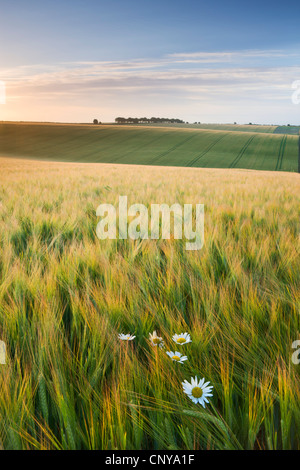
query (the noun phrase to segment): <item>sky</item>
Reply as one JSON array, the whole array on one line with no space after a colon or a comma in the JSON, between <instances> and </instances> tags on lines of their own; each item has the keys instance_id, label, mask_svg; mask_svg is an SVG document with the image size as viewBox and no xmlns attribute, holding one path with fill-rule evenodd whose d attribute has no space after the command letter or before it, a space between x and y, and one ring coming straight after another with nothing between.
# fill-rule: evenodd
<instances>
[{"instance_id":1,"label":"sky","mask_svg":"<svg viewBox=\"0 0 300 470\"><path fill-rule=\"evenodd\" d=\"M292 98L300 87L300 1L291 0L287 5L267 0L236 1L168 0L51 0L14 0L6 1L0 0L0 120L79 122L91 122L95 117L103 122L111 122L118 116L179 118L189 122L227 123L300 124L300 106Z\"/></svg>"}]
</instances>

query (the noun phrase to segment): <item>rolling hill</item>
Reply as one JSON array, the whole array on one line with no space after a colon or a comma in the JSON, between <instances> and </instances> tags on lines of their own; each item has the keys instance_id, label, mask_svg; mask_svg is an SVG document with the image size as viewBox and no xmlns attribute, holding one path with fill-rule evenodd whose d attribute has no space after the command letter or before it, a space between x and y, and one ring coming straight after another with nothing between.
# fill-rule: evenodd
<instances>
[{"instance_id":1,"label":"rolling hill","mask_svg":"<svg viewBox=\"0 0 300 470\"><path fill-rule=\"evenodd\" d=\"M146 165L219 168L236 168L265 170L288 171L296 172L298 168L298 155L299 137L295 135L277 134L272 131L262 133L260 127L257 132L225 130L166 127L100 125L102 126L83 125L8 123L1 123L0 128L0 155L51 161L135 164Z\"/></svg>"}]
</instances>

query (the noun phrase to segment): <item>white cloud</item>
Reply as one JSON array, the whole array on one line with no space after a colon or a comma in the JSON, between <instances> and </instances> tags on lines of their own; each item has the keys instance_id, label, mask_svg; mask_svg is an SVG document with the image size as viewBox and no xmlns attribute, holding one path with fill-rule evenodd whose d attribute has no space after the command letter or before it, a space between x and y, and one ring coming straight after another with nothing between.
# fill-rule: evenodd
<instances>
[{"instance_id":1,"label":"white cloud","mask_svg":"<svg viewBox=\"0 0 300 470\"><path fill-rule=\"evenodd\" d=\"M95 61L29 65L0 71L0 79L7 82L7 106L12 103L32 102L32 111L40 106L47 106L51 101L52 113L56 103L60 116L64 107L79 105L91 109L91 103L95 106L103 106L111 111L112 115L120 114L121 110L129 110L124 114L130 114L132 109L140 109L143 115L148 114L156 104L164 115L172 108L172 114L187 119L183 114L187 112L194 116L200 103L204 103L212 109L218 109L220 116L225 114L228 107L240 108L241 102L256 107L258 116L260 107L270 106L270 120L275 118L273 103L278 103L278 120L280 116L280 108L285 101L290 101L291 83L300 78L300 68L295 60L299 55L296 51L263 51L202 52L171 54L160 59L145 59L126 61ZM69 117L69 111L64 111Z\"/></svg>"}]
</instances>

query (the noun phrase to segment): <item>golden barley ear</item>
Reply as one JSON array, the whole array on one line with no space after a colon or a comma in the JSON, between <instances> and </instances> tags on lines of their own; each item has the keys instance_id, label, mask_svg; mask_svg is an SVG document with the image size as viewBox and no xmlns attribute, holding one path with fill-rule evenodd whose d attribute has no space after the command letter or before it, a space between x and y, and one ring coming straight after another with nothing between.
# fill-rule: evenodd
<instances>
[{"instance_id":1,"label":"golden barley ear","mask_svg":"<svg viewBox=\"0 0 300 470\"><path fill-rule=\"evenodd\" d=\"M6 346L4 342L2 341L0 341L0 364L6 364Z\"/></svg>"}]
</instances>

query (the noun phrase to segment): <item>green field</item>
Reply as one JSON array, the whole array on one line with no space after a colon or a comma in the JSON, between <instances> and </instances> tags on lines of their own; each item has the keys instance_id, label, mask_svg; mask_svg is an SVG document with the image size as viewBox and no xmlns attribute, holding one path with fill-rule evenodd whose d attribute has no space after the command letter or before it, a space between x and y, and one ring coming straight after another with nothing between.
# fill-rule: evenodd
<instances>
[{"instance_id":1,"label":"green field","mask_svg":"<svg viewBox=\"0 0 300 470\"><path fill-rule=\"evenodd\" d=\"M268 133L260 132L262 126L248 126L253 130L257 127L255 132L247 132L227 130L218 130L168 127L134 126L114 126L26 124L9 124L1 123L0 128L0 155L34 159L71 162L92 162L191 167L224 168L236 168L283 171L298 171L298 150L299 138L295 135L278 135L271 132L270 128Z\"/></svg>"},{"instance_id":2,"label":"green field","mask_svg":"<svg viewBox=\"0 0 300 470\"><path fill-rule=\"evenodd\" d=\"M300 127L298 126L278 126L274 131L275 134L279 134L294 135L299 135L300 133Z\"/></svg>"}]
</instances>

